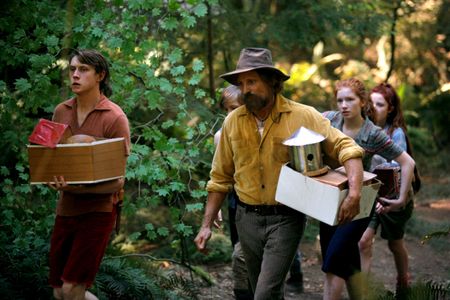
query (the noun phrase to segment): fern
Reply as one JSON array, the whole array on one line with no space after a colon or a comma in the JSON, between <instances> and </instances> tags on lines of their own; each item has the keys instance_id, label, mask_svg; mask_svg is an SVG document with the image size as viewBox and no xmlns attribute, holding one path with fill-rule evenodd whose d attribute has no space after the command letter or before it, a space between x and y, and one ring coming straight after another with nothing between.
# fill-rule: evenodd
<instances>
[{"instance_id":1,"label":"fern","mask_svg":"<svg viewBox=\"0 0 450 300\"><path fill-rule=\"evenodd\" d=\"M34 234L16 239L13 244L7 245L4 239L0 237L0 242L4 242L0 248L0 269L2 270L0 276L0 299L51 299L51 289L47 282L48 272L47 259L48 261L48 245L41 243L34 245L33 242ZM23 286L29 286L25 290Z\"/></svg>"},{"instance_id":2,"label":"fern","mask_svg":"<svg viewBox=\"0 0 450 300\"><path fill-rule=\"evenodd\" d=\"M175 274L167 276L160 273L150 265L144 264L140 264L133 266L136 262L128 258L116 258L106 257L103 261L96 279L95 285L96 293L100 299L125 299L123 300L162 299L174 300L183 299L197 299L198 290L193 282Z\"/></svg>"},{"instance_id":3,"label":"fern","mask_svg":"<svg viewBox=\"0 0 450 300\"><path fill-rule=\"evenodd\" d=\"M424 283L423 282L419 282L413 285L409 288L401 292L396 295L390 291L388 291L384 294L379 296L377 299L380 300L434 300L445 300L450 298L450 283L445 284L429 281Z\"/></svg>"},{"instance_id":4,"label":"fern","mask_svg":"<svg viewBox=\"0 0 450 300\"><path fill-rule=\"evenodd\" d=\"M197 299L197 295L199 294L199 291L197 287L193 281L185 279L185 278L179 275L175 274L171 274L168 278L163 279L161 282L161 286L169 290L181 290L182 294L191 299Z\"/></svg>"},{"instance_id":5,"label":"fern","mask_svg":"<svg viewBox=\"0 0 450 300\"><path fill-rule=\"evenodd\" d=\"M408 293L408 299L420 299L444 300L450 298L450 283L444 284L438 283L431 281L427 281L429 282L416 284Z\"/></svg>"},{"instance_id":6,"label":"fern","mask_svg":"<svg viewBox=\"0 0 450 300\"><path fill-rule=\"evenodd\" d=\"M165 299L165 292L159 287L157 282L146 274L143 269L133 267L127 264L126 260L103 260L103 261L96 279L97 293L101 298L112 299Z\"/></svg>"}]
</instances>

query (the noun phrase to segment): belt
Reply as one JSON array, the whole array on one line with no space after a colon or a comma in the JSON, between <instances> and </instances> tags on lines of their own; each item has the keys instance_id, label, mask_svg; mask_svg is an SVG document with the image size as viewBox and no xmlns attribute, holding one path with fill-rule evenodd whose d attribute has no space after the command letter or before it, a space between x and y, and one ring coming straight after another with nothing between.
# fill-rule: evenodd
<instances>
[{"instance_id":1,"label":"belt","mask_svg":"<svg viewBox=\"0 0 450 300\"><path fill-rule=\"evenodd\" d=\"M251 205L238 201L238 205L244 208L245 208L246 213L255 213L261 216L278 215L292 215L299 214L301 213L287 206L283 205Z\"/></svg>"}]
</instances>

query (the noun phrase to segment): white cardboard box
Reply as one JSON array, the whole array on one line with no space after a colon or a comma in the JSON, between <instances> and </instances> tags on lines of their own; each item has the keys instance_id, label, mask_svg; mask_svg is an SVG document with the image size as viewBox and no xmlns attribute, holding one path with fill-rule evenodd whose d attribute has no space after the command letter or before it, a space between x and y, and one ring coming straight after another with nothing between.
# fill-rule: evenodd
<instances>
[{"instance_id":1,"label":"white cardboard box","mask_svg":"<svg viewBox=\"0 0 450 300\"><path fill-rule=\"evenodd\" d=\"M340 205L348 193L347 189L341 190L337 187L328 184L322 183L312 178L306 176L292 169L285 164L281 170L278 183L275 199L279 202L318 220L333 226L338 224L337 218ZM381 183L377 182L362 187L362 194L360 202L360 212L353 220L360 219L369 216Z\"/></svg>"}]
</instances>

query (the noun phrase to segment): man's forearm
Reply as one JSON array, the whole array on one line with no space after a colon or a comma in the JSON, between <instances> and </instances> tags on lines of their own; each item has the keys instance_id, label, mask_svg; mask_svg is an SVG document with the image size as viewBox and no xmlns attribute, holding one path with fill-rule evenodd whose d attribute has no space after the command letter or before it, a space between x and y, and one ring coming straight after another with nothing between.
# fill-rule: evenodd
<instances>
[{"instance_id":1,"label":"man's forearm","mask_svg":"<svg viewBox=\"0 0 450 300\"><path fill-rule=\"evenodd\" d=\"M202 227L206 227L211 228L217 215L218 211L219 211L226 196L226 193L214 192L209 192L208 195L205 211L203 220L202 225Z\"/></svg>"},{"instance_id":2,"label":"man's forearm","mask_svg":"<svg viewBox=\"0 0 450 300\"><path fill-rule=\"evenodd\" d=\"M361 192L363 177L363 169L362 160L358 158L352 158L344 162L344 165L346 172L348 180L349 192L348 197L359 199L361 196Z\"/></svg>"}]
</instances>

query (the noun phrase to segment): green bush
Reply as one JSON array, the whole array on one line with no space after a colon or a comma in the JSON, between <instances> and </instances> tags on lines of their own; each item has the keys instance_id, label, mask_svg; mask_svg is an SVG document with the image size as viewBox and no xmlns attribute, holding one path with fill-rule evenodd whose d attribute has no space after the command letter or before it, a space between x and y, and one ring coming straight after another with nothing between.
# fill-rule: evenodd
<instances>
[{"instance_id":1,"label":"green bush","mask_svg":"<svg viewBox=\"0 0 450 300\"><path fill-rule=\"evenodd\" d=\"M327 3L312 4L303 0L304 10L293 10L294 2L266 4L254 8L212 0L166 1L152 0L76 1L2 1L0 24L0 46L3 51L0 57L0 147L2 151L0 164L0 268L7 271L0 274L0 294L2 298L31 299L49 299L51 291L46 282L48 247L57 195L44 186L29 187L26 146L27 138L39 118L50 118L56 104L71 96L67 81L67 55L71 48L95 48L102 52L111 63L113 90L112 100L120 105L129 117L133 144L127 167L126 199L123 213L124 219L132 219L143 209L158 214L158 207L168 207L165 221L147 222L129 232L123 231L127 243L158 242L172 247L168 254L189 264L190 256L198 263L230 261L231 247L224 236L209 244L213 251L209 257L199 256L192 243L206 196L205 187L213 152L212 133L222 122L213 109L214 82L209 82L210 93L206 92L205 74L231 68L241 46L245 44L267 45L273 33L277 38L269 45L279 52L286 43L296 41L296 50L283 54L293 62L310 57L318 63L316 55L307 54L319 40L325 39L326 52L337 53L344 52L364 60L358 53L377 37L387 10L383 5L363 3L357 5L344 2L338 5ZM436 138L445 137L444 142L448 142L446 127L448 100L436 97L424 111L426 128L411 132L417 152L429 157L435 146L443 148ZM340 63L336 61L319 70L313 80L287 90L293 96L298 89L304 102L326 108L331 104L327 96L330 84ZM301 27L302 18L297 17L305 12L311 15L307 22L320 25L305 31L296 40L289 37L298 36L297 30L279 35L278 27ZM209 56L207 44L207 25L211 19L216 30L212 45L215 53L210 66L201 60ZM116 273L116 266L107 265L101 270L125 282L131 278ZM307 226L304 240L315 239L317 222ZM258 28L258 34L248 36L229 29L231 25L246 33L251 29ZM100 277L99 285L107 289L107 282ZM354 16L367 15L373 22ZM140 287L130 287L130 291L141 292ZM149 281L147 288L158 294ZM262 14L262 18L254 18L253 14ZM329 70L333 76L324 76ZM138 272L130 267L129 273ZM244 21L237 26L234 22ZM164 284L158 280L154 284Z\"/></svg>"}]
</instances>

